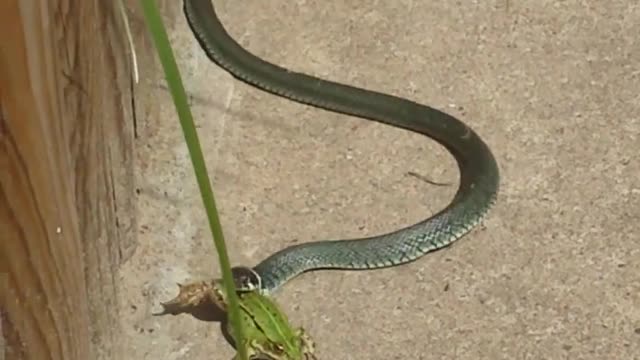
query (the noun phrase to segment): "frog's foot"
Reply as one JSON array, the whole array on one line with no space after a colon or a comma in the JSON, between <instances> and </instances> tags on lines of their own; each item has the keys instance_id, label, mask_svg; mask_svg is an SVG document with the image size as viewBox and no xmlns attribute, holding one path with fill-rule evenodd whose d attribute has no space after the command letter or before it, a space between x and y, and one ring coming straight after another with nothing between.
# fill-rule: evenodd
<instances>
[{"instance_id":1,"label":"frog's foot","mask_svg":"<svg viewBox=\"0 0 640 360\"><path fill-rule=\"evenodd\" d=\"M315 343L302 327L301 327L296 330L296 336L300 339L301 343L302 352L305 360L316 360L315 351Z\"/></svg>"},{"instance_id":2,"label":"frog's foot","mask_svg":"<svg viewBox=\"0 0 640 360\"><path fill-rule=\"evenodd\" d=\"M200 305L207 301L209 301L211 296L212 288L211 284L207 282L202 281L184 285L179 283L177 284L179 288L179 294L173 299L166 302L162 302L161 304L166 311L171 312L179 312L182 310L195 307Z\"/></svg>"}]
</instances>

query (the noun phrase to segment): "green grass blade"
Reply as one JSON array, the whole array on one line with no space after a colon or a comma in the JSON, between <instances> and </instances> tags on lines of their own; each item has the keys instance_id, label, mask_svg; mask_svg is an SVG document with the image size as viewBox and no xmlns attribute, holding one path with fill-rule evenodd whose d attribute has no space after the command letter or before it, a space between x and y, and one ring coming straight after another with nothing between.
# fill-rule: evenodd
<instances>
[{"instance_id":1,"label":"green grass blade","mask_svg":"<svg viewBox=\"0 0 640 360\"><path fill-rule=\"evenodd\" d=\"M229 316L236 335L236 347L241 359L247 360L246 350L242 345L244 336L242 326L240 326L240 316L238 299L236 295L222 230L216 207L215 200L196 129L193 120L192 114L188 105L187 98L177 65L160 15L155 0L140 0L148 28L151 32L156 49L164 70L166 79L177 111L194 169L197 181L208 218L218 256L224 283L229 295Z\"/></svg>"}]
</instances>

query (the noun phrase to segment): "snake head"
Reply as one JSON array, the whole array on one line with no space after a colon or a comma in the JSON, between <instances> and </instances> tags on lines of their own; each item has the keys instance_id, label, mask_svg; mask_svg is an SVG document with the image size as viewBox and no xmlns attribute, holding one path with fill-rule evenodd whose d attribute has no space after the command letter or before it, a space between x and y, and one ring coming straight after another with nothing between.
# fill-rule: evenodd
<instances>
[{"instance_id":1,"label":"snake head","mask_svg":"<svg viewBox=\"0 0 640 360\"><path fill-rule=\"evenodd\" d=\"M240 266L232 268L232 277L237 293L243 293L261 290L261 278L254 270L248 267ZM222 278L213 279L208 285L207 290L211 301L217 305L221 310L226 310L228 302L228 294Z\"/></svg>"},{"instance_id":2,"label":"snake head","mask_svg":"<svg viewBox=\"0 0 640 360\"><path fill-rule=\"evenodd\" d=\"M236 266L231 269L232 274L235 286L237 291L241 292L260 291L262 287L262 281L260 276L251 268L243 266Z\"/></svg>"}]
</instances>

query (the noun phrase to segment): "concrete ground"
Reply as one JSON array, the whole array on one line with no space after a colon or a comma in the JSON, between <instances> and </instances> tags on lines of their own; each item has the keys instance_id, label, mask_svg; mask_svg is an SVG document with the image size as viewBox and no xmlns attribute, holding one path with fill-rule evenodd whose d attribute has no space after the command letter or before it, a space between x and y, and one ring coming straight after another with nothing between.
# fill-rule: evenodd
<instances>
[{"instance_id":1,"label":"concrete ground","mask_svg":"<svg viewBox=\"0 0 640 360\"><path fill-rule=\"evenodd\" d=\"M285 286L276 296L295 324L303 325L315 338L320 359L640 359L640 41L640 7L633 1L586 2L582 1L499 0L489 2L257 0L238 2L214 0L219 14L232 35L255 54L291 69L402 96L443 109L467 122L487 141L498 159L502 177L500 199L483 226L452 246L406 266L370 272L316 272L303 275ZM209 61L195 41L182 14L181 1L166 1L163 10L199 127L233 264L253 265L271 253L293 243L378 234L415 222L439 210L450 200L456 186L438 187L406 174L412 171L436 181L456 183L458 174L452 158L432 140L383 125L313 109L266 94L237 81ZM122 325L128 340L123 344L130 359L230 359L235 352L222 336L218 323L199 320L189 315L153 316L161 303L177 294L176 284L219 276L218 265L182 134L162 75L143 65L138 107L139 246L135 255L121 270L124 286L121 291Z\"/></svg>"}]
</instances>

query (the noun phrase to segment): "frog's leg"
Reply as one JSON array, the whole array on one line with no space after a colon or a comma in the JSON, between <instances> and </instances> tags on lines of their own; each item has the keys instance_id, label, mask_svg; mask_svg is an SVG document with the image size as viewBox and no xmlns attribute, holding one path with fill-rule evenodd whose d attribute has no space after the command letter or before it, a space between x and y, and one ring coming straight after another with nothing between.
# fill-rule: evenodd
<instances>
[{"instance_id":1,"label":"frog's leg","mask_svg":"<svg viewBox=\"0 0 640 360\"><path fill-rule=\"evenodd\" d=\"M251 360L274 360L274 359L266 357L260 357L260 355L255 355L248 355L248 359ZM234 360L241 360L240 355L239 353L235 353L237 354L231 359Z\"/></svg>"},{"instance_id":2,"label":"frog's leg","mask_svg":"<svg viewBox=\"0 0 640 360\"><path fill-rule=\"evenodd\" d=\"M203 292L208 301L217 307L224 312L227 312L228 302L225 289L221 279L214 279L205 283L207 288Z\"/></svg>"},{"instance_id":3,"label":"frog's leg","mask_svg":"<svg viewBox=\"0 0 640 360\"><path fill-rule=\"evenodd\" d=\"M200 305L208 296L209 286L206 282L195 282L188 284L177 284L179 288L179 294L173 299L161 303L165 310L172 309L183 309Z\"/></svg>"},{"instance_id":4,"label":"frog's leg","mask_svg":"<svg viewBox=\"0 0 640 360\"><path fill-rule=\"evenodd\" d=\"M277 357L274 357L268 349L263 349L259 341L254 339L247 342L245 346L247 352L247 356L249 360L277 360L281 358ZM240 360L239 352L234 356L233 360Z\"/></svg>"},{"instance_id":5,"label":"frog's leg","mask_svg":"<svg viewBox=\"0 0 640 360\"><path fill-rule=\"evenodd\" d=\"M304 359L311 360L316 359L314 354L315 350L315 344L311 337L307 334L303 327L301 327L296 330L296 336L300 339L302 352L305 355Z\"/></svg>"}]
</instances>

